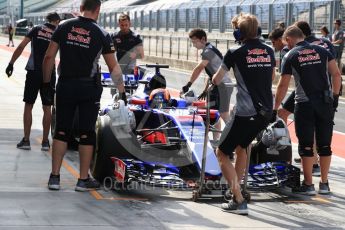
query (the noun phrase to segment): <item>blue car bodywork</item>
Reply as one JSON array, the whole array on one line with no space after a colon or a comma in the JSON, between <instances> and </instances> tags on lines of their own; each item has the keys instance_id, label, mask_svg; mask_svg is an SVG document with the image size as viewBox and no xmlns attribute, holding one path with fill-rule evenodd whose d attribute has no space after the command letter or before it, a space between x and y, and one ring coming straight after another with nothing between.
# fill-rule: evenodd
<instances>
[{"instance_id":1,"label":"blue car bodywork","mask_svg":"<svg viewBox=\"0 0 345 230\"><path fill-rule=\"evenodd\" d=\"M99 180L111 177L115 182L126 183L134 181L151 184L156 186L185 187L199 179L202 161L205 132L205 114L204 109L191 106L185 99L171 97L168 105L157 108L150 105L150 82L156 73L148 72L142 77L131 75L123 76L127 92L131 89L133 94L129 95L127 109L135 116L135 127L123 135L123 130L117 127L112 127L109 133L109 126L113 125L109 113L114 110L113 101L100 111L97 133L97 145L92 172L94 177ZM207 179L220 183L221 171L215 153L214 148L208 140L207 147L205 175ZM108 73L102 75L102 86L110 86L113 84ZM219 113L213 110L213 117L214 123L219 117ZM157 141L149 137L156 134L161 140ZM128 136L123 139L119 136Z\"/></svg>"},{"instance_id":2,"label":"blue car bodywork","mask_svg":"<svg viewBox=\"0 0 345 230\"><path fill-rule=\"evenodd\" d=\"M129 132L122 128L112 125L117 119L110 120L114 109L114 102L103 108L98 118L97 144L92 172L94 177L99 180L109 178L118 183L127 184L133 181L149 184L155 186L182 187L195 186L200 178L202 166L204 144L206 143L205 182L210 190L217 189L224 190L227 186L222 178L221 171L215 154L215 150L210 141L205 142L205 126L206 114L204 108L198 108L185 99L169 97L169 103L157 107L153 106L151 94L154 90L150 87L153 78L157 77L157 72L147 72L142 76L128 75L124 77L125 87L129 97L127 109L135 120ZM258 156L266 156L266 146L261 146L257 153L252 154L251 163L248 170L249 177L248 184L252 187L259 187L270 186L279 187L283 185L290 187L299 187L299 169L288 163L291 156L291 146L281 153L286 157L270 158L268 162L260 160L252 160ZM112 83L109 74L103 74L102 84L109 87ZM218 111L212 111L212 123L217 122L219 115Z\"/></svg>"}]
</instances>

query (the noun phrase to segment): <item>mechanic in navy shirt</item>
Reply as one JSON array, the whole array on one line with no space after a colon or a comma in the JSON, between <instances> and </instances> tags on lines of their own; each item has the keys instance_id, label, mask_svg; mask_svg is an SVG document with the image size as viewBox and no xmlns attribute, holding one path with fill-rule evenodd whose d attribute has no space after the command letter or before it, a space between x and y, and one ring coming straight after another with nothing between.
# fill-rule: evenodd
<instances>
[{"instance_id":1,"label":"mechanic in navy shirt","mask_svg":"<svg viewBox=\"0 0 345 230\"><path fill-rule=\"evenodd\" d=\"M316 38L312 33L312 31L307 21L299 21L294 24L300 29L301 29L305 37L305 41L312 44L317 45L324 48L328 51L335 57L336 55L336 51L334 47L330 41L326 39L322 38ZM278 116L282 118L286 123L287 118L290 114L294 113L295 101L295 91L292 91L291 93L282 104L282 108L278 110ZM318 163L317 155L315 154L314 153L314 158L313 173L316 177L320 175L320 169ZM300 162L301 158L296 157L298 158L294 158L295 162ZM329 77L331 77L330 74Z\"/></svg>"},{"instance_id":2,"label":"mechanic in navy shirt","mask_svg":"<svg viewBox=\"0 0 345 230\"><path fill-rule=\"evenodd\" d=\"M247 204L241 193L239 182L243 177L246 161L246 149L261 130L267 126L272 116L273 103L272 94L272 81L275 75L274 69L275 63L274 51L268 46L257 39L257 32L258 22L255 16L250 14L239 15L238 24L242 40L241 39L242 46L238 48L229 50L226 54L222 65L213 77L212 82L216 85L220 83L224 75L232 68L237 82L237 88L236 103L234 111L234 115L228 123L222 133L220 140L220 144L216 151L219 163L223 174L230 186L235 199L227 203L222 204L222 210L240 214L248 214ZM236 163L236 167L234 168L229 158L233 153L234 150L237 156Z\"/></svg>"},{"instance_id":3,"label":"mechanic in navy shirt","mask_svg":"<svg viewBox=\"0 0 345 230\"><path fill-rule=\"evenodd\" d=\"M304 180L301 187L295 191L308 195L316 195L315 189L312 181L313 153L314 134L315 134L317 150L320 157L321 172L322 172L319 190L319 194L328 194L330 191L328 183L328 173L331 161L331 143L333 128L333 117L334 109L337 105L341 81L341 75L332 54L318 45L314 45L304 41L304 33L296 26L290 26L284 33L283 38L291 49L289 53L285 55L283 62L282 75L278 84L275 99L275 109L278 109L287 91L292 74L294 76L296 88L295 91L295 106L294 113L296 134L299 142L298 151L302 159L302 164L304 176ZM328 71L332 76L332 84L329 80Z\"/></svg>"},{"instance_id":4,"label":"mechanic in navy shirt","mask_svg":"<svg viewBox=\"0 0 345 230\"><path fill-rule=\"evenodd\" d=\"M24 138L17 144L17 148L28 150L31 150L30 141L30 137L32 121L32 110L38 94L40 91L44 114L42 122L43 126L43 137L41 151L48 151L50 147L48 138L51 121L51 107L53 100L53 94L47 101L42 95L41 87L43 82L42 65L43 59L54 31L60 20L58 13L49 13L46 18L48 22L42 25L39 25L31 29L14 52L6 70L6 74L10 77L13 71L13 66L15 62L22 53L27 44L31 42L31 53L26 68L27 72L25 84L23 101L25 102L23 119L24 127ZM55 67L51 77L51 86L55 89Z\"/></svg>"},{"instance_id":5,"label":"mechanic in navy shirt","mask_svg":"<svg viewBox=\"0 0 345 230\"><path fill-rule=\"evenodd\" d=\"M143 42L139 34L134 33L130 28L131 24L129 15L125 14L121 14L118 20L120 31L116 32L112 35L112 39L114 43L116 54L117 59L121 67L123 74L133 74L136 63L136 59L143 59L144 57Z\"/></svg>"},{"instance_id":6,"label":"mechanic in navy shirt","mask_svg":"<svg viewBox=\"0 0 345 230\"><path fill-rule=\"evenodd\" d=\"M205 31L201 29L194 29L189 33L189 37L194 47L202 50L201 55L201 60L195 68L194 68L190 78L187 84L182 87L181 93L186 93L192 85L200 75L204 69L211 81L213 76L221 65L223 61L223 56L217 48L207 41L207 36ZM227 123L229 119L229 114L230 100L233 89L231 85L231 81L230 77L228 73L224 73L224 77L221 83L214 87L212 89L210 93L210 108L218 110L223 121ZM206 95L209 84L207 83L203 92L199 97L200 100L206 98ZM220 121L214 126L219 130L221 129L221 125ZM219 135L217 132L213 134L214 139L218 139Z\"/></svg>"},{"instance_id":7,"label":"mechanic in navy shirt","mask_svg":"<svg viewBox=\"0 0 345 230\"><path fill-rule=\"evenodd\" d=\"M299 21L295 23L296 26L301 29L305 37L305 41L312 44L320 46L324 48L328 51L335 57L336 55L336 51L334 47L330 41L326 39L322 38L317 38L313 35L310 27L308 23L304 21ZM283 101L282 107L283 108L278 111L278 114L281 118L285 120L285 116L287 120L287 117L294 112L294 108L295 102L294 97L295 99L295 92L294 90L284 102Z\"/></svg>"},{"instance_id":8,"label":"mechanic in navy shirt","mask_svg":"<svg viewBox=\"0 0 345 230\"><path fill-rule=\"evenodd\" d=\"M101 53L107 65L113 81L119 90L121 94L125 96L121 69L114 56L114 48L110 35L96 23L100 10L101 0L83 0L80 7L82 16L64 21L57 29L53 35L52 40L48 49L44 60L43 71L45 87L49 88L50 74L53 68L56 55L59 49L60 54L59 75L58 83L56 89L56 128L53 142L52 161L52 170L47 187L52 190L60 190L60 170L63 158L67 148L67 143L71 135L74 116L77 108L79 112L79 132L80 138L79 145L80 167L80 177L75 188L76 191L85 191L99 188L100 184L88 175L92 156L96 142L95 125L97 119L102 91L98 64Z\"/></svg>"}]
</instances>

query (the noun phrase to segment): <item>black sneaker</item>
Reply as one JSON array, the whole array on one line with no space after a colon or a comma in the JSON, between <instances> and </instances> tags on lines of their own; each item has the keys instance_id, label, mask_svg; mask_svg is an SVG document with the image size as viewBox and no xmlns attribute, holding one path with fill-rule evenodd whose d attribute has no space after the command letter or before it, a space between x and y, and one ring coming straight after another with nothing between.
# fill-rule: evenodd
<instances>
[{"instance_id":1,"label":"black sneaker","mask_svg":"<svg viewBox=\"0 0 345 230\"><path fill-rule=\"evenodd\" d=\"M320 194L324 194L325 195L330 193L330 188L328 182L324 183L320 182L319 185L319 189L318 193Z\"/></svg>"},{"instance_id":2,"label":"black sneaker","mask_svg":"<svg viewBox=\"0 0 345 230\"><path fill-rule=\"evenodd\" d=\"M48 182L48 186L49 190L59 190L60 188L60 175L56 175L50 174L50 177Z\"/></svg>"},{"instance_id":3,"label":"black sneaker","mask_svg":"<svg viewBox=\"0 0 345 230\"><path fill-rule=\"evenodd\" d=\"M242 203L237 203L236 201L232 200L227 203L222 203L221 207L222 209L222 211L228 212L236 214L244 215L248 215L247 201L245 200L242 201Z\"/></svg>"},{"instance_id":4,"label":"black sneaker","mask_svg":"<svg viewBox=\"0 0 345 230\"><path fill-rule=\"evenodd\" d=\"M31 150L30 142L29 140L25 140L25 138L24 138L17 144L17 148L25 150Z\"/></svg>"},{"instance_id":5,"label":"black sneaker","mask_svg":"<svg viewBox=\"0 0 345 230\"><path fill-rule=\"evenodd\" d=\"M314 185L315 184L307 185L304 183L304 180L302 184L300 187L294 188L293 187L292 192L300 194L305 195L313 196L317 194L316 193Z\"/></svg>"},{"instance_id":6,"label":"black sneaker","mask_svg":"<svg viewBox=\"0 0 345 230\"><path fill-rule=\"evenodd\" d=\"M94 179L89 177L86 179L78 179L78 181L76 185L75 190L76 191L82 192L92 190L96 190L100 188L100 183Z\"/></svg>"},{"instance_id":7,"label":"black sneaker","mask_svg":"<svg viewBox=\"0 0 345 230\"><path fill-rule=\"evenodd\" d=\"M49 140L45 141L42 141L41 150L42 151L49 151L50 147L50 145Z\"/></svg>"}]
</instances>

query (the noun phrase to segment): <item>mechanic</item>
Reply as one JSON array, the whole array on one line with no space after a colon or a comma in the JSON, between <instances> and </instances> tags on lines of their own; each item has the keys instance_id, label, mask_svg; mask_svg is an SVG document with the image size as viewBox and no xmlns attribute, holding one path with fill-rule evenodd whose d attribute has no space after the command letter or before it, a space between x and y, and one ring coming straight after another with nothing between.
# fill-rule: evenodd
<instances>
[{"instance_id":1,"label":"mechanic","mask_svg":"<svg viewBox=\"0 0 345 230\"><path fill-rule=\"evenodd\" d=\"M43 111L44 113L42 121L43 129L43 137L41 149L43 151L48 151L50 147L49 141L48 139L51 121L51 107L53 100L53 93L47 101L43 96L41 88L43 83L42 64L45 53L49 45L53 33L60 20L58 13L49 13L46 18L47 23L33 27L27 34L14 52L6 69L6 74L10 77L13 72L13 65L22 53L27 44L31 42L31 53L26 68L27 72L24 90L24 96L23 101L25 102L23 119L24 129L24 136L21 141L17 144L17 148L28 150L31 150L30 141L30 137L32 121L32 110L38 94L40 91ZM55 89L55 67L51 77L51 87Z\"/></svg>"},{"instance_id":2,"label":"mechanic","mask_svg":"<svg viewBox=\"0 0 345 230\"><path fill-rule=\"evenodd\" d=\"M59 77L56 89L56 129L53 141L52 152L52 170L47 187L52 190L60 190L60 170L64 155L67 149L67 143L71 136L72 132L72 126L76 108L78 108L79 114L79 133L80 137L79 146L80 168L80 176L75 188L76 191L85 191L99 188L100 184L88 175L91 160L96 140L95 125L100 105L100 100L103 88L100 83L100 76L98 63L101 53L111 73L112 80L122 95L122 99L126 102L121 69L116 60L114 54L115 50L110 35L96 23L99 15L101 4L101 0L83 0L80 7L82 16L64 21L57 29L53 35L51 42L43 62L44 88L46 93L43 95L49 95L50 89L50 74L53 68L56 55L59 49L60 54Z\"/></svg>"},{"instance_id":3,"label":"mechanic","mask_svg":"<svg viewBox=\"0 0 345 230\"><path fill-rule=\"evenodd\" d=\"M316 38L312 33L312 31L308 23L304 21L299 21L294 24L300 29L301 29L305 37L305 41L312 44L317 45L324 48L328 51L335 57L336 55L336 51L334 47L330 41L326 39L322 38ZM282 108L278 110L278 114L283 120L286 119L287 121L287 117L294 112L295 102L294 97L295 99L295 91L293 91L287 99L283 102L282 107ZM321 171L318 163L317 150L316 146L314 144L314 157L313 172L312 170L313 176L319 176L321 175ZM297 163L301 162L301 157L298 157L293 159ZM331 75L328 76L331 77Z\"/></svg>"},{"instance_id":4,"label":"mechanic","mask_svg":"<svg viewBox=\"0 0 345 230\"><path fill-rule=\"evenodd\" d=\"M315 134L317 150L320 157L321 175L321 179L319 185L319 194L328 194L330 190L328 182L328 172L330 167L332 151L331 150L331 143L333 128L333 116L334 110L337 106L341 81L341 75L332 54L318 45L314 45L304 41L304 33L296 26L290 26L284 33L283 38L291 50L284 56L282 71L282 76L278 84L275 99L275 109L278 109L281 102L286 94L292 74L294 75L295 83L296 87L295 92L295 106L294 113L296 134L299 142L298 151L302 159L302 163L304 178L301 187L295 190L295 192L308 195L315 195L316 193L312 179L312 172L314 160L313 153L314 134ZM328 71L332 76L332 88L329 80Z\"/></svg>"},{"instance_id":5,"label":"mechanic","mask_svg":"<svg viewBox=\"0 0 345 230\"><path fill-rule=\"evenodd\" d=\"M134 74L134 69L136 65L136 59L143 59L144 55L143 42L139 34L134 33L130 28L131 27L131 23L129 15L125 14L120 14L118 21L120 30L119 32L115 32L112 36L112 40L113 40L116 51L116 56L119 63L121 67L123 74Z\"/></svg>"},{"instance_id":6,"label":"mechanic","mask_svg":"<svg viewBox=\"0 0 345 230\"><path fill-rule=\"evenodd\" d=\"M189 33L189 37L192 42L194 47L198 49L202 49L201 60L198 65L194 68L190 79L186 85L182 87L181 93L186 93L199 76L204 69L209 77L211 79L221 65L222 64L223 56L217 48L207 41L207 36L205 31L201 29L194 29ZM228 73L224 72L224 77L221 83L214 87L213 88L210 93L210 103L209 105L211 109L217 109L219 112L221 117L226 124L229 119L230 113L229 115L230 100L233 89L231 85L231 81L230 77ZM205 89L201 94L198 99L205 99L209 85L207 82ZM216 129L221 130L221 124L219 120L215 126ZM219 137L219 133L215 132L213 135L214 140L217 140Z\"/></svg>"},{"instance_id":7,"label":"mechanic","mask_svg":"<svg viewBox=\"0 0 345 230\"><path fill-rule=\"evenodd\" d=\"M301 29L305 37L305 41L306 41L312 44L318 45L326 49L334 56L336 55L336 51L334 47L331 42L326 39L322 38L317 38L313 35L310 27L308 23L304 21L299 21L294 24ZM295 92L293 91L290 95L283 103L283 105L281 109L279 109L278 113L279 117L280 117L286 122L289 115L293 113L294 109L294 102Z\"/></svg>"},{"instance_id":8,"label":"mechanic","mask_svg":"<svg viewBox=\"0 0 345 230\"><path fill-rule=\"evenodd\" d=\"M289 50L287 46L283 43L282 38L284 31L284 29L283 29L279 27L276 28L270 32L268 37L271 42L275 52L279 52L279 72L281 72L281 63L284 56Z\"/></svg>"},{"instance_id":9,"label":"mechanic","mask_svg":"<svg viewBox=\"0 0 345 230\"><path fill-rule=\"evenodd\" d=\"M341 62L345 39L344 36L344 32L341 28L341 21L342 20L338 19L334 21L334 31L332 37L332 43L336 48L337 55L336 56L338 66L341 71L342 68L342 62Z\"/></svg>"},{"instance_id":10,"label":"mechanic","mask_svg":"<svg viewBox=\"0 0 345 230\"><path fill-rule=\"evenodd\" d=\"M280 74L281 72L282 61L284 56L289 50L289 49L283 42L282 37L284 33L285 29L281 28L282 27L277 27L277 28L270 32L269 36L270 42L271 40L272 45L276 52L279 52L279 70ZM287 124L287 120L289 115L293 113L294 105L294 90L288 98L288 102L290 103L284 102L282 108L278 110L278 114L281 119L283 119L286 124Z\"/></svg>"},{"instance_id":11,"label":"mechanic","mask_svg":"<svg viewBox=\"0 0 345 230\"><path fill-rule=\"evenodd\" d=\"M220 167L223 175L229 184L234 195L234 199L227 203L222 203L222 210L239 214L248 214L247 203L242 196L239 184L243 177L244 171L246 164L246 149L261 130L267 126L272 117L273 102L272 97L272 81L275 75L275 62L274 51L267 45L259 41L257 34L258 22L255 16L250 14L239 15L238 22L242 46L235 49L229 49L225 56L223 63L216 73L213 77L212 82L217 85L220 84L226 72L233 68L235 77L237 81L237 88L236 103L233 115L223 131L220 140L220 144L216 151ZM235 169L230 160L234 150L237 156Z\"/></svg>"},{"instance_id":12,"label":"mechanic","mask_svg":"<svg viewBox=\"0 0 345 230\"><path fill-rule=\"evenodd\" d=\"M9 24L7 27L8 37L9 35L9 41L7 45L7 46L11 46L10 45L12 42L12 47L14 47L13 37L14 33L14 27L13 29L12 24Z\"/></svg>"}]
</instances>

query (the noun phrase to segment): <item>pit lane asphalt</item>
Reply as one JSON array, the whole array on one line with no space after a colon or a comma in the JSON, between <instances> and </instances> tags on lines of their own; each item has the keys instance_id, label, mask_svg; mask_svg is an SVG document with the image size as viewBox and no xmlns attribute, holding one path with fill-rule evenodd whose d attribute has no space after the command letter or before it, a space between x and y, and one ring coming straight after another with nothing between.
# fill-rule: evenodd
<instances>
[{"instance_id":1,"label":"pit lane asphalt","mask_svg":"<svg viewBox=\"0 0 345 230\"><path fill-rule=\"evenodd\" d=\"M249 205L249 216L240 216L223 212L219 208L222 200L202 200L196 203L191 200L191 191L169 190L148 187L131 190L127 192L108 191L104 189L96 192L79 193L74 191L78 169L77 152L69 151L66 156L61 173L61 180L62 190L53 192L47 189L47 182L51 166L51 154L40 151L42 113L39 97L33 111L33 121L31 139L32 150L28 151L16 149L15 145L22 137L22 120L23 104L22 99L25 76L25 65L28 57L21 56L16 63L13 75L9 80L4 72L12 53L4 45L0 45L0 106L0 229L112 229L230 229L345 229L344 211L345 205L345 189L344 178L345 160L336 156L333 159L330 176L331 195L310 197L291 194L287 189L276 193L268 191L258 192L252 191L252 201ZM0 44L6 44L6 39L0 39ZM318 184L319 178L315 177L313 183ZM106 96L110 92L106 90L102 93ZM296 156L296 146L294 145L294 153Z\"/></svg>"}]
</instances>

